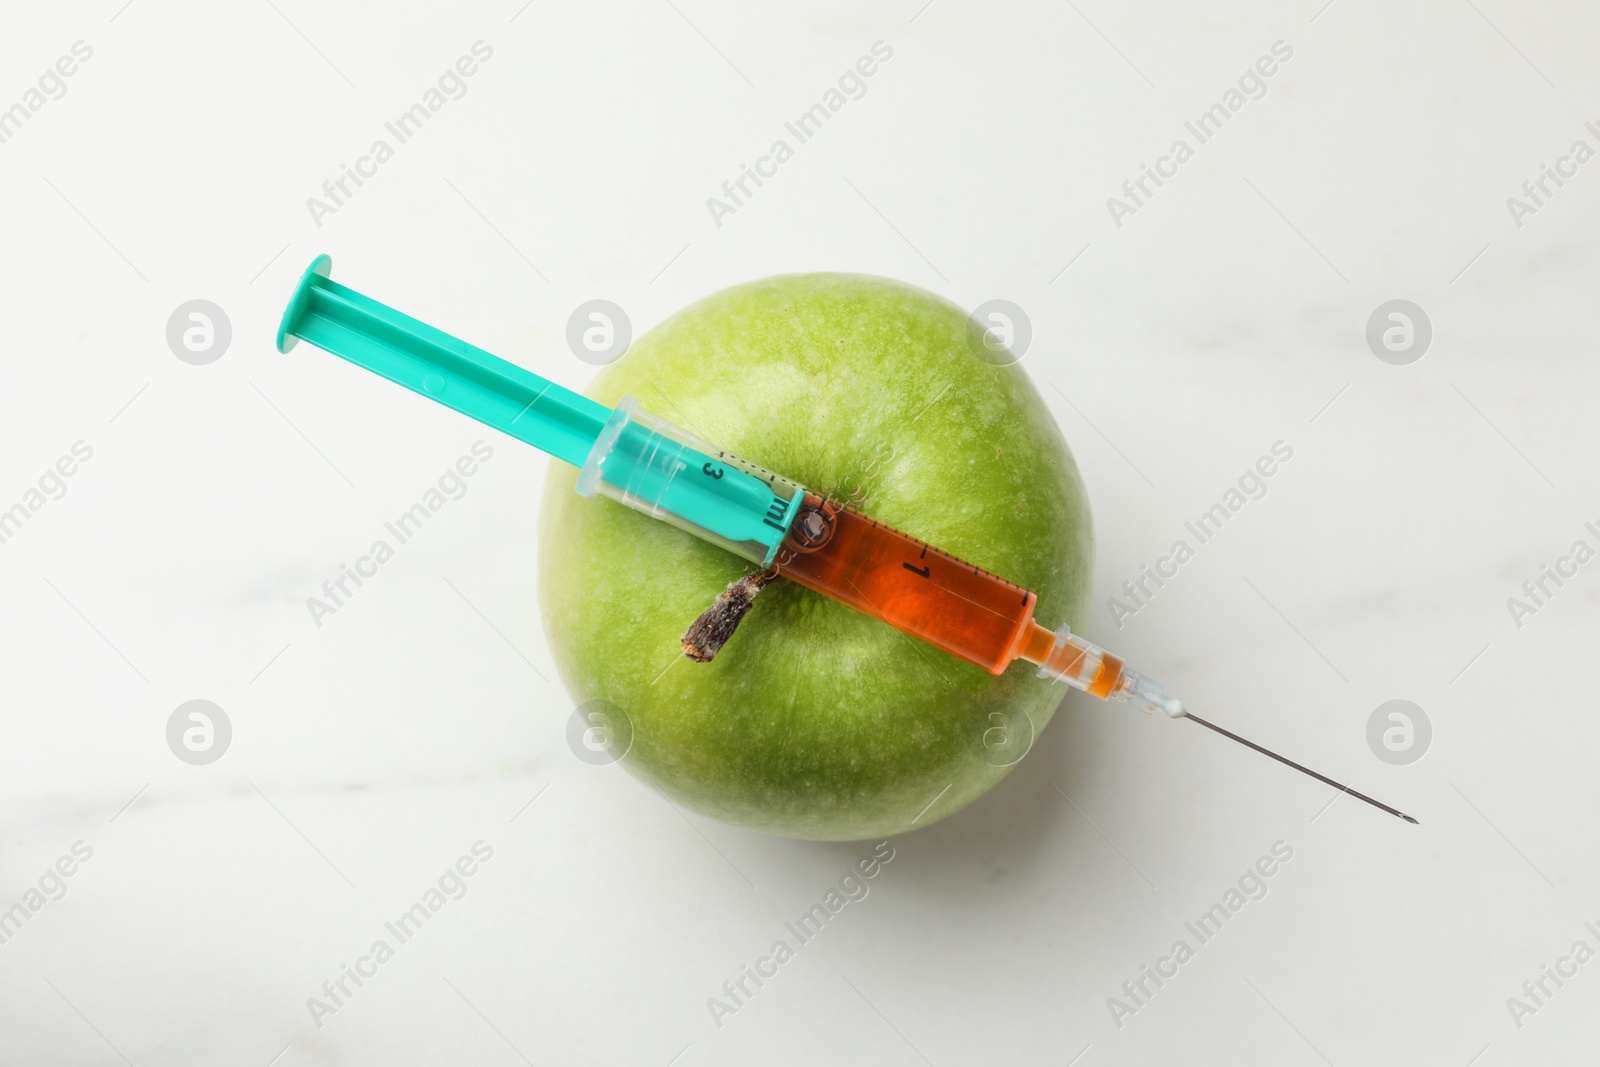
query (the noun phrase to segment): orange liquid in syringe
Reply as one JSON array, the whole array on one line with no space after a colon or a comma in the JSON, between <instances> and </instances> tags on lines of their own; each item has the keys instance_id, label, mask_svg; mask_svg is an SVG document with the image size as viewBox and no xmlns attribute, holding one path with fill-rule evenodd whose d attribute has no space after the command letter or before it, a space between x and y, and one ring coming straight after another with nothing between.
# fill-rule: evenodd
<instances>
[{"instance_id":1,"label":"orange liquid in syringe","mask_svg":"<svg viewBox=\"0 0 1600 1067\"><path fill-rule=\"evenodd\" d=\"M1054 634L1032 620L1037 599L1032 592L846 507L808 492L774 564L779 574L999 675L1016 657L1042 664L1054 645Z\"/></svg>"}]
</instances>

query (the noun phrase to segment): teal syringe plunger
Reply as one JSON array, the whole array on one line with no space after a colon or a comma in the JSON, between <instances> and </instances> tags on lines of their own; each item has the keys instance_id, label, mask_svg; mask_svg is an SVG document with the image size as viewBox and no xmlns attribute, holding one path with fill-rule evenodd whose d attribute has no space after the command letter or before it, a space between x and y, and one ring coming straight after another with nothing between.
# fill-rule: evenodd
<instances>
[{"instance_id":1,"label":"teal syringe plunger","mask_svg":"<svg viewBox=\"0 0 1600 1067\"><path fill-rule=\"evenodd\" d=\"M291 298L279 328L276 347L286 354L301 339L580 468L576 491L585 496L602 495L681 528L763 567L770 566L804 499L804 487L713 447L687 431L640 409L631 395L610 409L331 280L331 257L322 254L307 268Z\"/></svg>"}]
</instances>

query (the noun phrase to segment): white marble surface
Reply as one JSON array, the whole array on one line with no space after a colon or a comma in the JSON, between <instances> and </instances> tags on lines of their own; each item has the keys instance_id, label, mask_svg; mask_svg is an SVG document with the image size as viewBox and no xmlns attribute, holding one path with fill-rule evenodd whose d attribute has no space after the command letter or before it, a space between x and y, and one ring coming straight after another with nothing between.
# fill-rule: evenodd
<instances>
[{"instance_id":1,"label":"white marble surface","mask_svg":"<svg viewBox=\"0 0 1600 1067\"><path fill-rule=\"evenodd\" d=\"M1589 962L1517 1026L1506 1002L1600 922L1595 835L1596 564L1586 567L1519 629L1505 602L1600 517L1594 411L1600 162L1589 163L1519 228L1505 201L1600 119L1594 8L1572 3L1266 4L830 3L796 11L723 2L344 5L99 0L85 5L11 5L0 47L4 107L82 39L94 54L0 149L7 388L0 395L0 506L9 506L80 439L94 454L0 551L4 745L0 745L0 909L18 900L79 840L94 853L0 950L0 1062L11 1064L725 1064L1570 1064L1593 1056L1600 962ZM594 295L620 302L640 331L715 288L772 272L840 268L901 277L968 305L1001 296L1027 309L1035 334L1026 361L1072 443L1096 508L1100 599L1155 558L1275 440L1292 443L1294 460L1120 632L1099 603L1091 631L1218 720L1419 815L1409 828L1189 726L1130 716L1074 698L1011 779L958 817L903 838L870 890L718 1029L705 1004L871 846L796 844L682 815L618 769L580 764L563 741L570 705L547 656L533 589L541 458L508 442L431 525L319 631L304 601L483 433L308 348L280 357L271 338L292 280L322 250L352 283L572 387L591 373L563 345L567 314ZM746 206L714 226L704 202L880 39L894 57ZM319 229L304 204L479 39L494 49L467 87ZM1104 203L1280 39L1294 57L1120 229ZM1278 840L1294 851L1254 901L1119 1028L1106 1005ZM306 1002L480 839L494 850L454 899L319 1028ZM1420 363L1386 366L1363 343L1368 313L1394 297L1425 307L1436 337ZM173 758L163 732L174 707L197 697L226 708L235 734L223 759L198 768ZM1390 767L1366 747L1368 715L1394 697L1425 708L1435 739L1419 763ZM172 309L200 297L226 309L233 343L208 367L180 363L163 340Z\"/></svg>"}]
</instances>

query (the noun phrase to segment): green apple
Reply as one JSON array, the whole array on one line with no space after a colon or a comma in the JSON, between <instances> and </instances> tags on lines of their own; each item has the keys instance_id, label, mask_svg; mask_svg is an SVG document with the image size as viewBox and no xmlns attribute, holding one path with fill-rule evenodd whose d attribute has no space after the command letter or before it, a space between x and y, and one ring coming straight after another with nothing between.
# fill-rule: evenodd
<instances>
[{"instance_id":1,"label":"green apple","mask_svg":"<svg viewBox=\"0 0 1600 1067\"><path fill-rule=\"evenodd\" d=\"M883 836L925 826L966 806L1001 781L1049 720L1065 691L1020 660L998 677L828 599L780 579L761 592L739 629L711 663L696 663L681 655L679 637L727 585L753 567L730 553L604 498L576 496L574 468L553 462L542 505L539 588L544 622L561 675L576 702L603 701L627 722L611 732L611 744L627 744L620 763L679 805L728 822L801 839L844 840ZM1039 622L1081 628L1087 613L1093 546L1090 512L1077 468L1051 415L1025 371L975 356L965 313L942 298L903 283L862 275L821 273L775 277L723 290L673 315L597 376L587 394L607 406L632 393L644 408L741 457L856 505L873 517L1037 592Z\"/></svg>"}]
</instances>

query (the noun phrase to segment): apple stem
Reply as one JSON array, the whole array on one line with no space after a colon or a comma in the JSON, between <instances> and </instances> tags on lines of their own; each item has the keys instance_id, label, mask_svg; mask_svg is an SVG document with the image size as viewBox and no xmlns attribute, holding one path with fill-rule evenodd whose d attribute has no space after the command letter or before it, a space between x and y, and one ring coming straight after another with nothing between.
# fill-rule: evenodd
<instances>
[{"instance_id":1,"label":"apple stem","mask_svg":"<svg viewBox=\"0 0 1600 1067\"><path fill-rule=\"evenodd\" d=\"M753 604L754 596L779 576L775 570L750 573L729 584L716 598L711 606L696 619L681 637L680 642L684 655L696 662L710 662L732 636Z\"/></svg>"}]
</instances>

